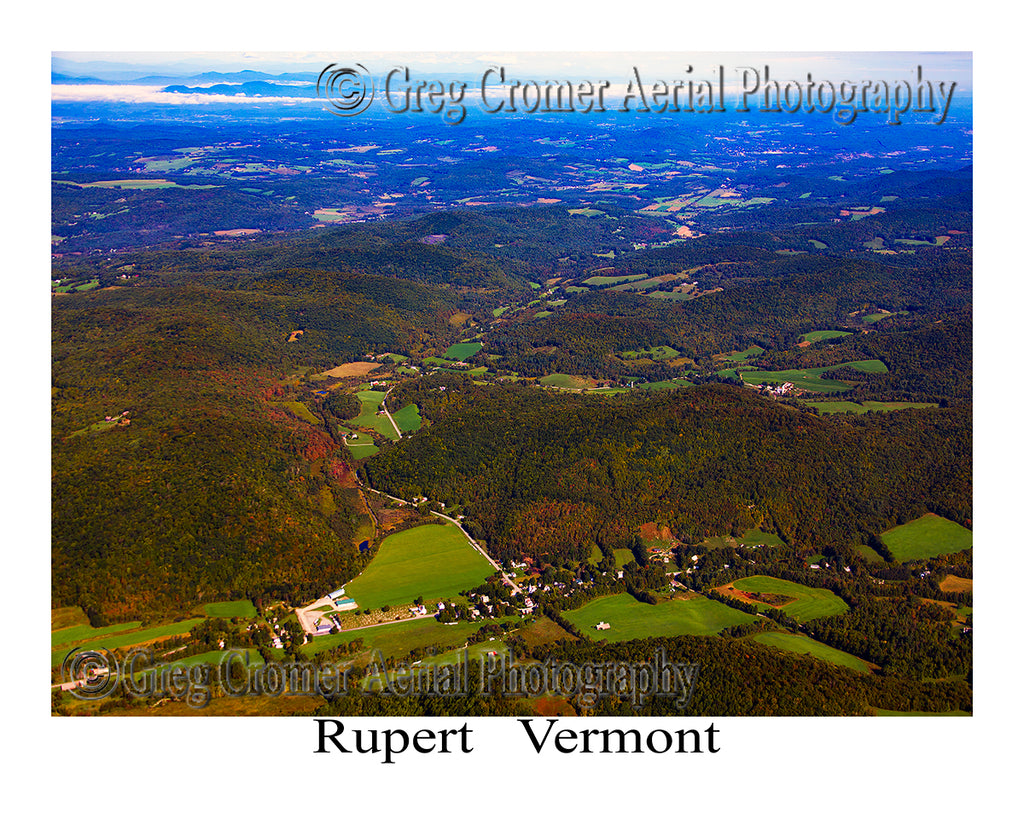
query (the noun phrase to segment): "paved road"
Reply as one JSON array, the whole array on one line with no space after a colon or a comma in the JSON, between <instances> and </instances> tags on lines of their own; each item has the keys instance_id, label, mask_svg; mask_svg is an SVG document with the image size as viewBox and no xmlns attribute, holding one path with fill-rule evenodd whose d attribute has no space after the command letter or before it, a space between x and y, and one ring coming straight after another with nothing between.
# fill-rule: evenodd
<instances>
[{"instance_id":1,"label":"paved road","mask_svg":"<svg viewBox=\"0 0 1024 819\"><path fill-rule=\"evenodd\" d=\"M386 406L386 403L391 391L395 387L391 387L385 394L384 400L382 399L380 407L392 425L398 438L401 439L402 434Z\"/></svg>"}]
</instances>

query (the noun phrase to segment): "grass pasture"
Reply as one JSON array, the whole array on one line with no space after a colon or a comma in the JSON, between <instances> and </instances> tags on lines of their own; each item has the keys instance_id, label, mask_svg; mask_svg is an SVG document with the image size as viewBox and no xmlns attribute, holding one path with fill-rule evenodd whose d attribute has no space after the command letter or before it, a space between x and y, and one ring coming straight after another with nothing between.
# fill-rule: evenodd
<instances>
[{"instance_id":1,"label":"grass pasture","mask_svg":"<svg viewBox=\"0 0 1024 819\"><path fill-rule=\"evenodd\" d=\"M379 450L375 443L373 438L369 434L362 432L354 432L358 437L353 440L345 439L345 443L348 447L353 458L357 460L377 454ZM352 434L350 431L344 434Z\"/></svg>"},{"instance_id":2,"label":"grass pasture","mask_svg":"<svg viewBox=\"0 0 1024 819\"><path fill-rule=\"evenodd\" d=\"M320 419L313 415L306 405L302 402L298 401L285 401L281 402L273 402L287 411L294 416L299 419L315 425L321 423Z\"/></svg>"},{"instance_id":3,"label":"grass pasture","mask_svg":"<svg viewBox=\"0 0 1024 819\"><path fill-rule=\"evenodd\" d=\"M449 360L465 361L473 356L481 350L484 345L480 342L461 342L449 346L445 352L443 357Z\"/></svg>"},{"instance_id":4,"label":"grass pasture","mask_svg":"<svg viewBox=\"0 0 1024 819\"><path fill-rule=\"evenodd\" d=\"M641 603L627 593L597 598L579 609L563 612L562 616L572 623L591 639L615 642L651 637L692 635L703 636L714 635L726 627L752 621L753 616L701 596L686 600L674 599L661 602L656 605ZM597 622L610 623L611 629L599 631L594 628Z\"/></svg>"},{"instance_id":5,"label":"grass pasture","mask_svg":"<svg viewBox=\"0 0 1024 819\"><path fill-rule=\"evenodd\" d=\"M422 418L419 413L419 407L415 404L411 404L392 414L392 418L402 433L418 431L422 425Z\"/></svg>"},{"instance_id":6,"label":"grass pasture","mask_svg":"<svg viewBox=\"0 0 1024 819\"><path fill-rule=\"evenodd\" d=\"M116 649L139 645L156 640L188 633L192 627L201 622L205 618L195 618L148 628L140 628L141 622L135 622L96 629L79 626L51 633L51 667L60 665L69 651L74 648L85 649Z\"/></svg>"},{"instance_id":7,"label":"grass pasture","mask_svg":"<svg viewBox=\"0 0 1024 819\"><path fill-rule=\"evenodd\" d=\"M853 334L847 331L831 330L816 330L801 336L800 341L812 344L819 341L844 337Z\"/></svg>"},{"instance_id":8,"label":"grass pasture","mask_svg":"<svg viewBox=\"0 0 1024 819\"><path fill-rule=\"evenodd\" d=\"M768 632L755 635L749 639L756 642L783 650L801 654L808 654L829 663L846 667L864 673L870 673L871 668L865 661L849 653L833 648L804 635L778 632Z\"/></svg>"},{"instance_id":9,"label":"grass pasture","mask_svg":"<svg viewBox=\"0 0 1024 819\"><path fill-rule=\"evenodd\" d=\"M363 405L360 414L349 423L354 426L373 430L387 438L394 440L398 439L394 428L386 416L376 414L387 393L377 390L363 390L355 393Z\"/></svg>"},{"instance_id":10,"label":"grass pasture","mask_svg":"<svg viewBox=\"0 0 1024 819\"><path fill-rule=\"evenodd\" d=\"M783 545L783 541L778 535L757 529L750 529L745 532L743 536L739 539L739 543L743 545L759 545L774 546Z\"/></svg>"},{"instance_id":11,"label":"grass pasture","mask_svg":"<svg viewBox=\"0 0 1024 819\"><path fill-rule=\"evenodd\" d=\"M673 359L681 354L673 348L664 345L642 350L631 350L620 352L620 357L626 360L643 359L650 359L654 361L661 361Z\"/></svg>"},{"instance_id":12,"label":"grass pasture","mask_svg":"<svg viewBox=\"0 0 1024 819\"><path fill-rule=\"evenodd\" d=\"M973 532L958 524L934 514L929 513L919 518L881 534L881 539L896 561L905 562L930 558L945 554L951 554L972 548Z\"/></svg>"},{"instance_id":13,"label":"grass pasture","mask_svg":"<svg viewBox=\"0 0 1024 819\"><path fill-rule=\"evenodd\" d=\"M391 535L384 540L379 550L362 574L346 584L346 593L363 608L375 609L385 605L406 604L421 596L430 601L456 596L462 591L476 586L495 571L489 562L473 548L460 530L454 526L428 524Z\"/></svg>"},{"instance_id":14,"label":"grass pasture","mask_svg":"<svg viewBox=\"0 0 1024 819\"><path fill-rule=\"evenodd\" d=\"M520 628L516 633L530 649L562 640L575 641L577 638L552 620L542 616L527 626Z\"/></svg>"},{"instance_id":15,"label":"grass pasture","mask_svg":"<svg viewBox=\"0 0 1024 819\"><path fill-rule=\"evenodd\" d=\"M807 402L807 405L816 408L820 414L832 414L850 412L857 414L864 414L870 411L886 412L910 409L932 408L939 406L934 403L892 402L866 401L859 403L847 401L833 401L831 402Z\"/></svg>"},{"instance_id":16,"label":"grass pasture","mask_svg":"<svg viewBox=\"0 0 1024 819\"><path fill-rule=\"evenodd\" d=\"M582 284L590 286L595 286L599 287L609 285L615 285L627 282L638 281L647 278L645 274L636 274L632 275L608 276L595 275L583 280Z\"/></svg>"},{"instance_id":17,"label":"grass pasture","mask_svg":"<svg viewBox=\"0 0 1024 819\"><path fill-rule=\"evenodd\" d=\"M746 370L739 373L743 381L750 384L765 385L776 385L788 382L793 384L795 388L815 392L825 393L840 392L850 389L849 385L843 382L823 377L830 371L841 367L845 367L867 373L885 373L889 370L881 360L858 360L821 368L796 369L780 371L760 371Z\"/></svg>"},{"instance_id":18,"label":"grass pasture","mask_svg":"<svg viewBox=\"0 0 1024 819\"><path fill-rule=\"evenodd\" d=\"M795 598L794 600L779 607L786 614L799 622L806 622L816 618L845 613L849 608L845 602L828 589L816 588L792 582L762 575L755 575L737 580L719 591L728 594L729 587L740 592L759 594L772 594ZM743 600L765 610L776 607L749 598L745 595L737 595Z\"/></svg>"},{"instance_id":19,"label":"grass pasture","mask_svg":"<svg viewBox=\"0 0 1024 819\"><path fill-rule=\"evenodd\" d=\"M366 650L379 650L384 658L393 657L398 658L407 656L411 651L437 645L442 651L464 645L469 636L479 629L479 624L461 621L450 625L444 625L432 618L424 618L398 623L381 625L344 632L338 634L318 636L302 648L302 652L308 656L362 638Z\"/></svg>"},{"instance_id":20,"label":"grass pasture","mask_svg":"<svg viewBox=\"0 0 1024 819\"><path fill-rule=\"evenodd\" d=\"M726 360L737 362L744 362L751 358L758 357L766 351L758 345L752 345L742 351L734 352L726 356Z\"/></svg>"},{"instance_id":21,"label":"grass pasture","mask_svg":"<svg viewBox=\"0 0 1024 819\"><path fill-rule=\"evenodd\" d=\"M559 373L555 373L543 377L538 380L543 385L569 390L577 390L586 389L594 386L594 382L590 379L572 375Z\"/></svg>"},{"instance_id":22,"label":"grass pasture","mask_svg":"<svg viewBox=\"0 0 1024 819\"><path fill-rule=\"evenodd\" d=\"M257 616L256 608L250 600L246 599L229 601L211 603L203 605L203 610L207 616L228 619L235 617L248 618L253 618Z\"/></svg>"}]
</instances>

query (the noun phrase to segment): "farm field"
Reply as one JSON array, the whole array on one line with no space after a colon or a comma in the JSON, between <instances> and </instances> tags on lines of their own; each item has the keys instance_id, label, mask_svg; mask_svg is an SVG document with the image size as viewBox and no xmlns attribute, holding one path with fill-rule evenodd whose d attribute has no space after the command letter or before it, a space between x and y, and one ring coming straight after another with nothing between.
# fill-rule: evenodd
<instances>
[{"instance_id":1,"label":"farm field","mask_svg":"<svg viewBox=\"0 0 1024 819\"><path fill-rule=\"evenodd\" d=\"M195 625L201 622L205 618L195 618L138 630L136 623L98 629L75 627L51 633L51 667L60 665L67 653L73 648L88 649L113 649L129 647L160 639L187 633ZM126 626L136 625L136 628L125 631Z\"/></svg>"},{"instance_id":2,"label":"farm field","mask_svg":"<svg viewBox=\"0 0 1024 819\"><path fill-rule=\"evenodd\" d=\"M406 604L421 596L428 601L457 595L462 591L478 585L495 570L485 558L471 546L461 531L454 526L428 524L391 535L384 540L379 550L362 574L346 584L346 593L363 608L378 608L384 605Z\"/></svg>"},{"instance_id":3,"label":"farm field","mask_svg":"<svg viewBox=\"0 0 1024 819\"><path fill-rule=\"evenodd\" d=\"M351 362L343 364L323 372L322 375L338 378L366 375L381 366L378 362L360 362Z\"/></svg>"},{"instance_id":4,"label":"farm field","mask_svg":"<svg viewBox=\"0 0 1024 819\"><path fill-rule=\"evenodd\" d=\"M639 602L630 595L623 593L595 599L579 609L563 612L563 616L591 639L617 642L648 637L693 635L704 636L716 634L726 627L752 621L755 617L704 597L697 597L687 600L672 599L652 605ZM601 621L610 623L611 629L598 631L593 627Z\"/></svg>"},{"instance_id":5,"label":"farm field","mask_svg":"<svg viewBox=\"0 0 1024 819\"><path fill-rule=\"evenodd\" d=\"M382 625L335 634L315 637L312 643L308 643L300 649L307 656L359 639L363 640L364 648L370 651L379 650L384 658L406 656L413 650L437 645L443 651L463 645L469 636L479 629L479 623L459 622L449 625L442 624L430 617L421 619Z\"/></svg>"},{"instance_id":6,"label":"farm field","mask_svg":"<svg viewBox=\"0 0 1024 819\"><path fill-rule=\"evenodd\" d=\"M312 424L321 424L320 419L313 415L305 404L299 401L285 401L281 402L271 402L283 408L295 417Z\"/></svg>"},{"instance_id":7,"label":"farm field","mask_svg":"<svg viewBox=\"0 0 1024 819\"><path fill-rule=\"evenodd\" d=\"M830 339L839 338L852 334L848 331L828 330L813 331L801 336L800 341L812 344L818 341Z\"/></svg>"},{"instance_id":8,"label":"farm field","mask_svg":"<svg viewBox=\"0 0 1024 819\"><path fill-rule=\"evenodd\" d=\"M909 311L900 311L896 312L881 312L864 315L861 319L864 324L872 324L891 316L896 315L905 315Z\"/></svg>"},{"instance_id":9,"label":"farm field","mask_svg":"<svg viewBox=\"0 0 1024 819\"><path fill-rule=\"evenodd\" d=\"M363 390L355 393L362 403L362 409L359 415L349 423L354 426L373 430L392 440L396 440L397 438L394 428L386 416L376 414L387 393L375 390Z\"/></svg>"},{"instance_id":10,"label":"farm field","mask_svg":"<svg viewBox=\"0 0 1024 819\"><path fill-rule=\"evenodd\" d=\"M783 541L778 535L757 529L751 529L746 531L738 542L744 545L783 545Z\"/></svg>"},{"instance_id":11,"label":"farm field","mask_svg":"<svg viewBox=\"0 0 1024 819\"><path fill-rule=\"evenodd\" d=\"M844 382L823 378L824 374L840 367L847 367L866 373L884 373L889 371L884 363L878 360L858 360L844 363L828 367L774 371L761 371L745 370L738 374L743 381L750 384L771 384L775 385L790 382L797 388L815 392L829 393L846 391L851 387Z\"/></svg>"},{"instance_id":12,"label":"farm field","mask_svg":"<svg viewBox=\"0 0 1024 819\"><path fill-rule=\"evenodd\" d=\"M561 389L577 390L584 389L594 386L594 382L589 379L567 374L553 373L539 379L539 383Z\"/></svg>"},{"instance_id":13,"label":"farm field","mask_svg":"<svg viewBox=\"0 0 1024 819\"><path fill-rule=\"evenodd\" d=\"M635 559L632 551L629 549L620 548L613 551L615 563L617 569L624 567L627 564Z\"/></svg>"},{"instance_id":14,"label":"farm field","mask_svg":"<svg viewBox=\"0 0 1024 819\"><path fill-rule=\"evenodd\" d=\"M166 179L119 179L117 180L106 180L84 183L78 183L68 180L53 180L59 184L65 184L80 188L116 188L126 190L150 190L172 188L195 189L203 190L222 187L218 185L182 185Z\"/></svg>"},{"instance_id":15,"label":"farm field","mask_svg":"<svg viewBox=\"0 0 1024 819\"><path fill-rule=\"evenodd\" d=\"M484 345L480 342L464 342L450 345L444 354L444 358L451 360L465 361L480 351Z\"/></svg>"},{"instance_id":16,"label":"farm field","mask_svg":"<svg viewBox=\"0 0 1024 819\"><path fill-rule=\"evenodd\" d=\"M748 593L759 594L780 595L795 599L780 606L772 606L742 594L731 593L746 602L751 603L761 609L778 608L786 614L799 622L806 622L816 618L845 613L849 608L845 602L829 590L805 586L801 584L762 575L755 575L737 580L720 589L721 593L730 594L730 589Z\"/></svg>"},{"instance_id":17,"label":"farm field","mask_svg":"<svg viewBox=\"0 0 1024 819\"><path fill-rule=\"evenodd\" d=\"M228 601L205 604L202 609L208 617L229 618L236 617L249 618L253 618L257 616L256 608L250 600L245 599L241 600Z\"/></svg>"},{"instance_id":18,"label":"farm field","mask_svg":"<svg viewBox=\"0 0 1024 819\"><path fill-rule=\"evenodd\" d=\"M504 641L496 639L472 644L464 648L458 648L423 658L422 665L455 665L463 662L468 651L470 667L476 667L480 661L485 659L490 652L495 652L499 655L503 655L508 651L508 647Z\"/></svg>"},{"instance_id":19,"label":"farm field","mask_svg":"<svg viewBox=\"0 0 1024 819\"><path fill-rule=\"evenodd\" d=\"M648 277L643 274L636 274L634 275L608 276L595 275L590 277L581 283L589 286L595 286L614 285L629 282L642 280Z\"/></svg>"},{"instance_id":20,"label":"farm field","mask_svg":"<svg viewBox=\"0 0 1024 819\"><path fill-rule=\"evenodd\" d=\"M532 623L519 629L516 633L530 649L561 640L573 641L578 639L552 620L543 616Z\"/></svg>"},{"instance_id":21,"label":"farm field","mask_svg":"<svg viewBox=\"0 0 1024 819\"><path fill-rule=\"evenodd\" d=\"M415 404L411 404L392 414L395 423L402 433L418 431L422 425L422 419L419 413L419 407Z\"/></svg>"},{"instance_id":22,"label":"farm field","mask_svg":"<svg viewBox=\"0 0 1024 819\"><path fill-rule=\"evenodd\" d=\"M619 354L623 359L630 360L644 358L648 358L655 361L669 360L677 357L681 354L671 347L665 346L660 346L642 350L632 350L624 351Z\"/></svg>"},{"instance_id":23,"label":"farm field","mask_svg":"<svg viewBox=\"0 0 1024 819\"><path fill-rule=\"evenodd\" d=\"M815 408L822 414L829 414L851 412L858 414L864 414L870 411L886 412L907 409L916 409L938 407L936 403L892 402L864 401L860 403L845 401L833 401L831 402L807 402L807 405Z\"/></svg>"},{"instance_id":24,"label":"farm field","mask_svg":"<svg viewBox=\"0 0 1024 819\"><path fill-rule=\"evenodd\" d=\"M770 632L755 635L749 639L753 641L778 648L782 650L802 654L808 654L824 661L849 668L864 673L870 673L870 667L866 662L855 656L846 652L833 648L804 635L776 632Z\"/></svg>"},{"instance_id":25,"label":"farm field","mask_svg":"<svg viewBox=\"0 0 1024 819\"><path fill-rule=\"evenodd\" d=\"M766 351L758 345L753 345L742 351L732 353L726 356L726 360L737 362L743 362L755 357L759 356Z\"/></svg>"},{"instance_id":26,"label":"farm field","mask_svg":"<svg viewBox=\"0 0 1024 819\"><path fill-rule=\"evenodd\" d=\"M345 444L349 447L352 457L357 460L377 454L379 450L375 444L373 438L369 434L362 432L354 432L358 437L353 440L345 439Z\"/></svg>"},{"instance_id":27,"label":"farm field","mask_svg":"<svg viewBox=\"0 0 1024 819\"><path fill-rule=\"evenodd\" d=\"M902 562L925 559L945 554L951 554L972 548L973 540L972 532L959 524L936 515L929 513L919 518L881 534L881 539L897 561Z\"/></svg>"}]
</instances>

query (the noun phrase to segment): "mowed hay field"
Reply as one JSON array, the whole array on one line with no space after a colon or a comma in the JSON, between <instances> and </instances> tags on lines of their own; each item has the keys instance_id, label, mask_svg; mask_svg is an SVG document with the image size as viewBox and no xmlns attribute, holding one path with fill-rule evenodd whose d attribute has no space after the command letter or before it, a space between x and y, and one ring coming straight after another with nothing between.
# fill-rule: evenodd
<instances>
[{"instance_id":1,"label":"mowed hay field","mask_svg":"<svg viewBox=\"0 0 1024 819\"><path fill-rule=\"evenodd\" d=\"M809 587L801 584L762 575L755 575L737 580L720 591L727 593L726 589L730 587L741 592L784 595L796 599L781 606L773 606L750 599L743 595L733 595L762 609L779 608L786 614L799 622L805 622L816 618L845 613L849 608L843 600L827 589Z\"/></svg>"},{"instance_id":2,"label":"mowed hay field","mask_svg":"<svg viewBox=\"0 0 1024 819\"><path fill-rule=\"evenodd\" d=\"M51 632L51 668L60 665L71 649L113 650L142 644L160 639L187 634L192 627L203 621L201 617L141 629L141 622L137 621L99 628L94 628L88 625L73 626L69 628Z\"/></svg>"},{"instance_id":3,"label":"mowed hay field","mask_svg":"<svg viewBox=\"0 0 1024 819\"><path fill-rule=\"evenodd\" d=\"M896 561L902 562L925 559L945 554L951 554L972 548L973 540L972 532L959 524L934 514L929 513L913 521L889 530L881 535L881 539Z\"/></svg>"},{"instance_id":4,"label":"mowed hay field","mask_svg":"<svg viewBox=\"0 0 1024 819\"><path fill-rule=\"evenodd\" d=\"M317 653L361 638L366 652L379 651L382 657L405 657L413 650L436 646L442 651L464 645L468 637L480 629L480 623L460 622L449 625L442 624L432 618L422 618L414 620L382 625L316 637L302 648L303 655L311 657Z\"/></svg>"},{"instance_id":5,"label":"mowed hay field","mask_svg":"<svg viewBox=\"0 0 1024 819\"><path fill-rule=\"evenodd\" d=\"M444 354L444 358L451 360L465 361L480 351L484 345L480 342L461 342L449 346Z\"/></svg>"},{"instance_id":6,"label":"mowed hay field","mask_svg":"<svg viewBox=\"0 0 1024 819\"><path fill-rule=\"evenodd\" d=\"M257 613L254 605L250 600L244 599L242 600L228 601L205 604L203 610L207 616L219 618L231 618L235 617L250 618L256 617Z\"/></svg>"},{"instance_id":7,"label":"mowed hay field","mask_svg":"<svg viewBox=\"0 0 1024 819\"><path fill-rule=\"evenodd\" d=\"M778 648L782 650L802 654L807 654L830 663L846 667L864 673L870 673L870 666L863 660L849 653L833 648L804 635L776 632L767 632L750 637L753 641Z\"/></svg>"},{"instance_id":8,"label":"mowed hay field","mask_svg":"<svg viewBox=\"0 0 1024 819\"><path fill-rule=\"evenodd\" d=\"M428 524L391 535L384 540L378 552L364 572L346 585L346 594L355 600L362 609L409 603L421 595L427 601L451 597L476 586L495 571L489 562L471 546L463 533L456 526Z\"/></svg>"},{"instance_id":9,"label":"mowed hay field","mask_svg":"<svg viewBox=\"0 0 1024 819\"><path fill-rule=\"evenodd\" d=\"M641 603L628 594L623 593L595 599L579 609L563 612L562 616L577 627L589 639L616 642L651 637L669 637L687 635L705 636L717 634L723 628L752 621L753 616L700 596L685 600L675 599L660 602L656 605ZM611 629L598 631L593 627L601 621L610 623Z\"/></svg>"}]
</instances>

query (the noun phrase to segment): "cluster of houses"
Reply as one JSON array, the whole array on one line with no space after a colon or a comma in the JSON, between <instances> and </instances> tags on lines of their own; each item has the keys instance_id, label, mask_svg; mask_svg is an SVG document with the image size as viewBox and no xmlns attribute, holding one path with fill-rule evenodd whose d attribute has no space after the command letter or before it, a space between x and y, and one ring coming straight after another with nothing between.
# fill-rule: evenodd
<instances>
[{"instance_id":1,"label":"cluster of houses","mask_svg":"<svg viewBox=\"0 0 1024 819\"><path fill-rule=\"evenodd\" d=\"M130 424L130 419L129 417L130 411L126 410L115 416L106 416L104 420L109 423L116 423L122 426L126 426Z\"/></svg>"},{"instance_id":2,"label":"cluster of houses","mask_svg":"<svg viewBox=\"0 0 1024 819\"><path fill-rule=\"evenodd\" d=\"M775 397L781 397L790 393L794 390L794 384L790 382L785 382L777 386L763 385L763 387L766 393Z\"/></svg>"}]
</instances>

